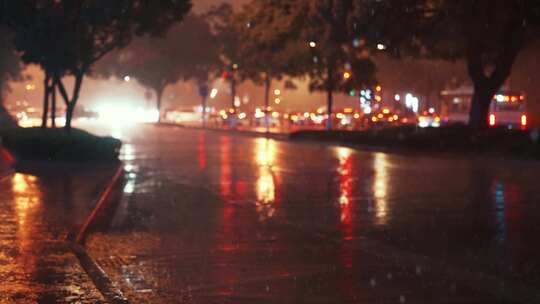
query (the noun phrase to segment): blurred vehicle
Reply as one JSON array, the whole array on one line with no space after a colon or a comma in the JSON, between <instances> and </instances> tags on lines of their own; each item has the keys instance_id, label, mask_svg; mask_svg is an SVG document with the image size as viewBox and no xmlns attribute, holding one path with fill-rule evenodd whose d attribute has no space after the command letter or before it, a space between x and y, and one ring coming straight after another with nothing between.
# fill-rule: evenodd
<instances>
[{"instance_id":1,"label":"blurred vehicle","mask_svg":"<svg viewBox=\"0 0 540 304\"><path fill-rule=\"evenodd\" d=\"M489 126L504 126L510 128L527 128L528 124L528 116L526 110L526 100L525 95L521 92L511 91L503 89L493 96L489 111ZM445 122L451 124L456 123L469 124L469 117L473 95L473 89L466 87L453 90L449 90L441 92L442 101L445 108Z\"/></svg>"},{"instance_id":2,"label":"blurred vehicle","mask_svg":"<svg viewBox=\"0 0 540 304\"><path fill-rule=\"evenodd\" d=\"M234 108L230 108L228 109L224 109L219 112L219 120L218 124L221 126L233 127L242 126L249 126L251 121L252 121L247 112L244 112Z\"/></svg>"},{"instance_id":3,"label":"blurred vehicle","mask_svg":"<svg viewBox=\"0 0 540 304\"><path fill-rule=\"evenodd\" d=\"M369 123L370 127L377 127L394 126L399 125L403 121L404 117L401 117L398 113L393 111L388 108L382 108L380 111L372 113ZM411 120L407 118L404 122L405 124Z\"/></svg>"},{"instance_id":4,"label":"blurred vehicle","mask_svg":"<svg viewBox=\"0 0 540 304\"><path fill-rule=\"evenodd\" d=\"M196 111L196 108L176 108L178 109L168 110L165 113L165 120L171 122L177 123L196 122L200 121L202 117L200 111Z\"/></svg>"},{"instance_id":5,"label":"blurred vehicle","mask_svg":"<svg viewBox=\"0 0 540 304\"><path fill-rule=\"evenodd\" d=\"M83 107L79 107L75 109L75 111L74 116L78 118L91 119L96 119L99 117L99 113L96 111L91 110ZM62 113L61 116L65 115L66 114ZM57 117L59 117L59 115L57 112ZM66 111L61 111L64 112Z\"/></svg>"},{"instance_id":6,"label":"blurred vehicle","mask_svg":"<svg viewBox=\"0 0 540 304\"><path fill-rule=\"evenodd\" d=\"M360 129L366 125L365 120L365 114L359 111L352 108L345 108L335 114L334 119L334 125L341 129Z\"/></svg>"},{"instance_id":7,"label":"blurred vehicle","mask_svg":"<svg viewBox=\"0 0 540 304\"><path fill-rule=\"evenodd\" d=\"M440 116L441 115L439 115L433 111L423 111L418 117L418 126L422 128L430 127L434 127L437 128L441 126L442 120Z\"/></svg>"},{"instance_id":8,"label":"blurred vehicle","mask_svg":"<svg viewBox=\"0 0 540 304\"><path fill-rule=\"evenodd\" d=\"M255 112L248 114L251 125L259 127L264 127L267 123L269 127L276 127L281 125L281 119L284 119L287 115L274 110L270 107L265 111L264 109L258 108L255 109Z\"/></svg>"}]
</instances>

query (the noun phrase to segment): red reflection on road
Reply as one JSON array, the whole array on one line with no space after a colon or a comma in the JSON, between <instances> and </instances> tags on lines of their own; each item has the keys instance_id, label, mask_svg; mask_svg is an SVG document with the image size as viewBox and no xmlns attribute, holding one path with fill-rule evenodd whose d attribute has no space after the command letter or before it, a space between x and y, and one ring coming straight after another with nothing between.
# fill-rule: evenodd
<instances>
[{"instance_id":1,"label":"red reflection on road","mask_svg":"<svg viewBox=\"0 0 540 304\"><path fill-rule=\"evenodd\" d=\"M220 195L222 199L226 200L230 197L231 191L231 172L230 137L222 136L220 139L220 155L221 159L220 166Z\"/></svg>"},{"instance_id":2,"label":"red reflection on road","mask_svg":"<svg viewBox=\"0 0 540 304\"><path fill-rule=\"evenodd\" d=\"M199 168L202 170L206 170L206 138L205 133L200 133L198 139L197 152Z\"/></svg>"},{"instance_id":3,"label":"red reflection on road","mask_svg":"<svg viewBox=\"0 0 540 304\"><path fill-rule=\"evenodd\" d=\"M339 163L337 170L339 181L339 196L338 200L339 208L339 228L341 232L343 241L338 254L342 266L345 270L339 279L337 288L344 298L350 297L353 294L355 279L353 267L355 266L355 260L358 258L356 248L357 244L354 238L354 207L353 191L355 177L353 170L353 150L342 147L336 148L336 153Z\"/></svg>"},{"instance_id":4,"label":"red reflection on road","mask_svg":"<svg viewBox=\"0 0 540 304\"><path fill-rule=\"evenodd\" d=\"M353 235L353 201L352 197L353 189L353 182L354 180L353 175L352 150L347 148L338 148L337 153L339 161L339 166L337 169L339 176L339 186L340 194L339 198L340 214L341 229L343 233L343 237L346 241L352 239Z\"/></svg>"}]
</instances>

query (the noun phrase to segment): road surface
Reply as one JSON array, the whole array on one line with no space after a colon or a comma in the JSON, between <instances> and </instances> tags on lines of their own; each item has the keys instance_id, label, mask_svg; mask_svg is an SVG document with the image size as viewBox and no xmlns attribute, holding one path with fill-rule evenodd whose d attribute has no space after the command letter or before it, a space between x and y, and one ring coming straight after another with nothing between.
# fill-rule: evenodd
<instances>
[{"instance_id":1,"label":"road surface","mask_svg":"<svg viewBox=\"0 0 540 304\"><path fill-rule=\"evenodd\" d=\"M534 303L539 300L539 210L540 194L537 183L540 163L495 159L386 154L312 143L295 143L214 132L167 127L137 126L113 131L125 141L122 157L129 173L124 195L110 227L105 231L93 235L88 244L91 253L135 303L496 303Z\"/></svg>"}]
</instances>

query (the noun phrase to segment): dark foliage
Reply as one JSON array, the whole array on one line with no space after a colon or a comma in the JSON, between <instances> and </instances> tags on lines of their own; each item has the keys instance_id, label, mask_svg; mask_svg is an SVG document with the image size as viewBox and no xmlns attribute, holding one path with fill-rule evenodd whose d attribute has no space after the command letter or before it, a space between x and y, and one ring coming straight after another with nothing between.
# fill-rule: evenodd
<instances>
[{"instance_id":1,"label":"dark foliage","mask_svg":"<svg viewBox=\"0 0 540 304\"><path fill-rule=\"evenodd\" d=\"M13 153L18 161L34 160L57 161L74 161L78 162L95 161L116 161L122 144L119 140L109 137L100 137L92 135L82 130L74 129L69 134L60 129L25 128L1 129L0 134L2 139L3 146Z\"/></svg>"},{"instance_id":2,"label":"dark foliage","mask_svg":"<svg viewBox=\"0 0 540 304\"><path fill-rule=\"evenodd\" d=\"M470 116L471 126L475 129L486 128L490 102L493 96L501 87L509 76L518 54L534 40L540 37L540 2L524 0L477 0L471 1L429 0L377 1L365 0L363 4L356 7L356 16L353 21L356 33L370 41L375 41L386 45L390 54L400 57L409 56L429 58L440 58L450 60L465 59L468 66L468 72L475 89Z\"/></svg>"},{"instance_id":3,"label":"dark foliage","mask_svg":"<svg viewBox=\"0 0 540 304\"><path fill-rule=\"evenodd\" d=\"M72 117L78 100L84 76L90 73L95 62L114 49L125 47L135 35L147 33L155 35L163 34L173 24L180 22L191 6L189 0L178 1L174 0L155 1L139 0L123 0L113 1L105 0L83 1L57 0L23 0L4 2L4 22L14 30L16 35L16 47L22 54L22 58L25 63L39 64L46 74L44 108L44 123L47 119L49 95L58 88L67 107L66 118L66 129L70 130ZM62 79L66 76L72 76L76 79L73 92L69 97Z\"/></svg>"}]
</instances>

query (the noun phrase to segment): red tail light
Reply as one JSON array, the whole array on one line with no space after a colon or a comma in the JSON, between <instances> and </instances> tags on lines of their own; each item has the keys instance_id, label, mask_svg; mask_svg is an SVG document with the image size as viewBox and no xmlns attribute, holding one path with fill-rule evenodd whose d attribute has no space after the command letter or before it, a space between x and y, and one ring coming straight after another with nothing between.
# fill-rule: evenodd
<instances>
[{"instance_id":1,"label":"red tail light","mask_svg":"<svg viewBox=\"0 0 540 304\"><path fill-rule=\"evenodd\" d=\"M528 120L527 115L523 114L521 117L521 126L526 127L528 123Z\"/></svg>"},{"instance_id":2,"label":"red tail light","mask_svg":"<svg viewBox=\"0 0 540 304\"><path fill-rule=\"evenodd\" d=\"M489 125L491 126L495 126L496 124L496 116L494 114L490 114L489 119Z\"/></svg>"}]
</instances>

